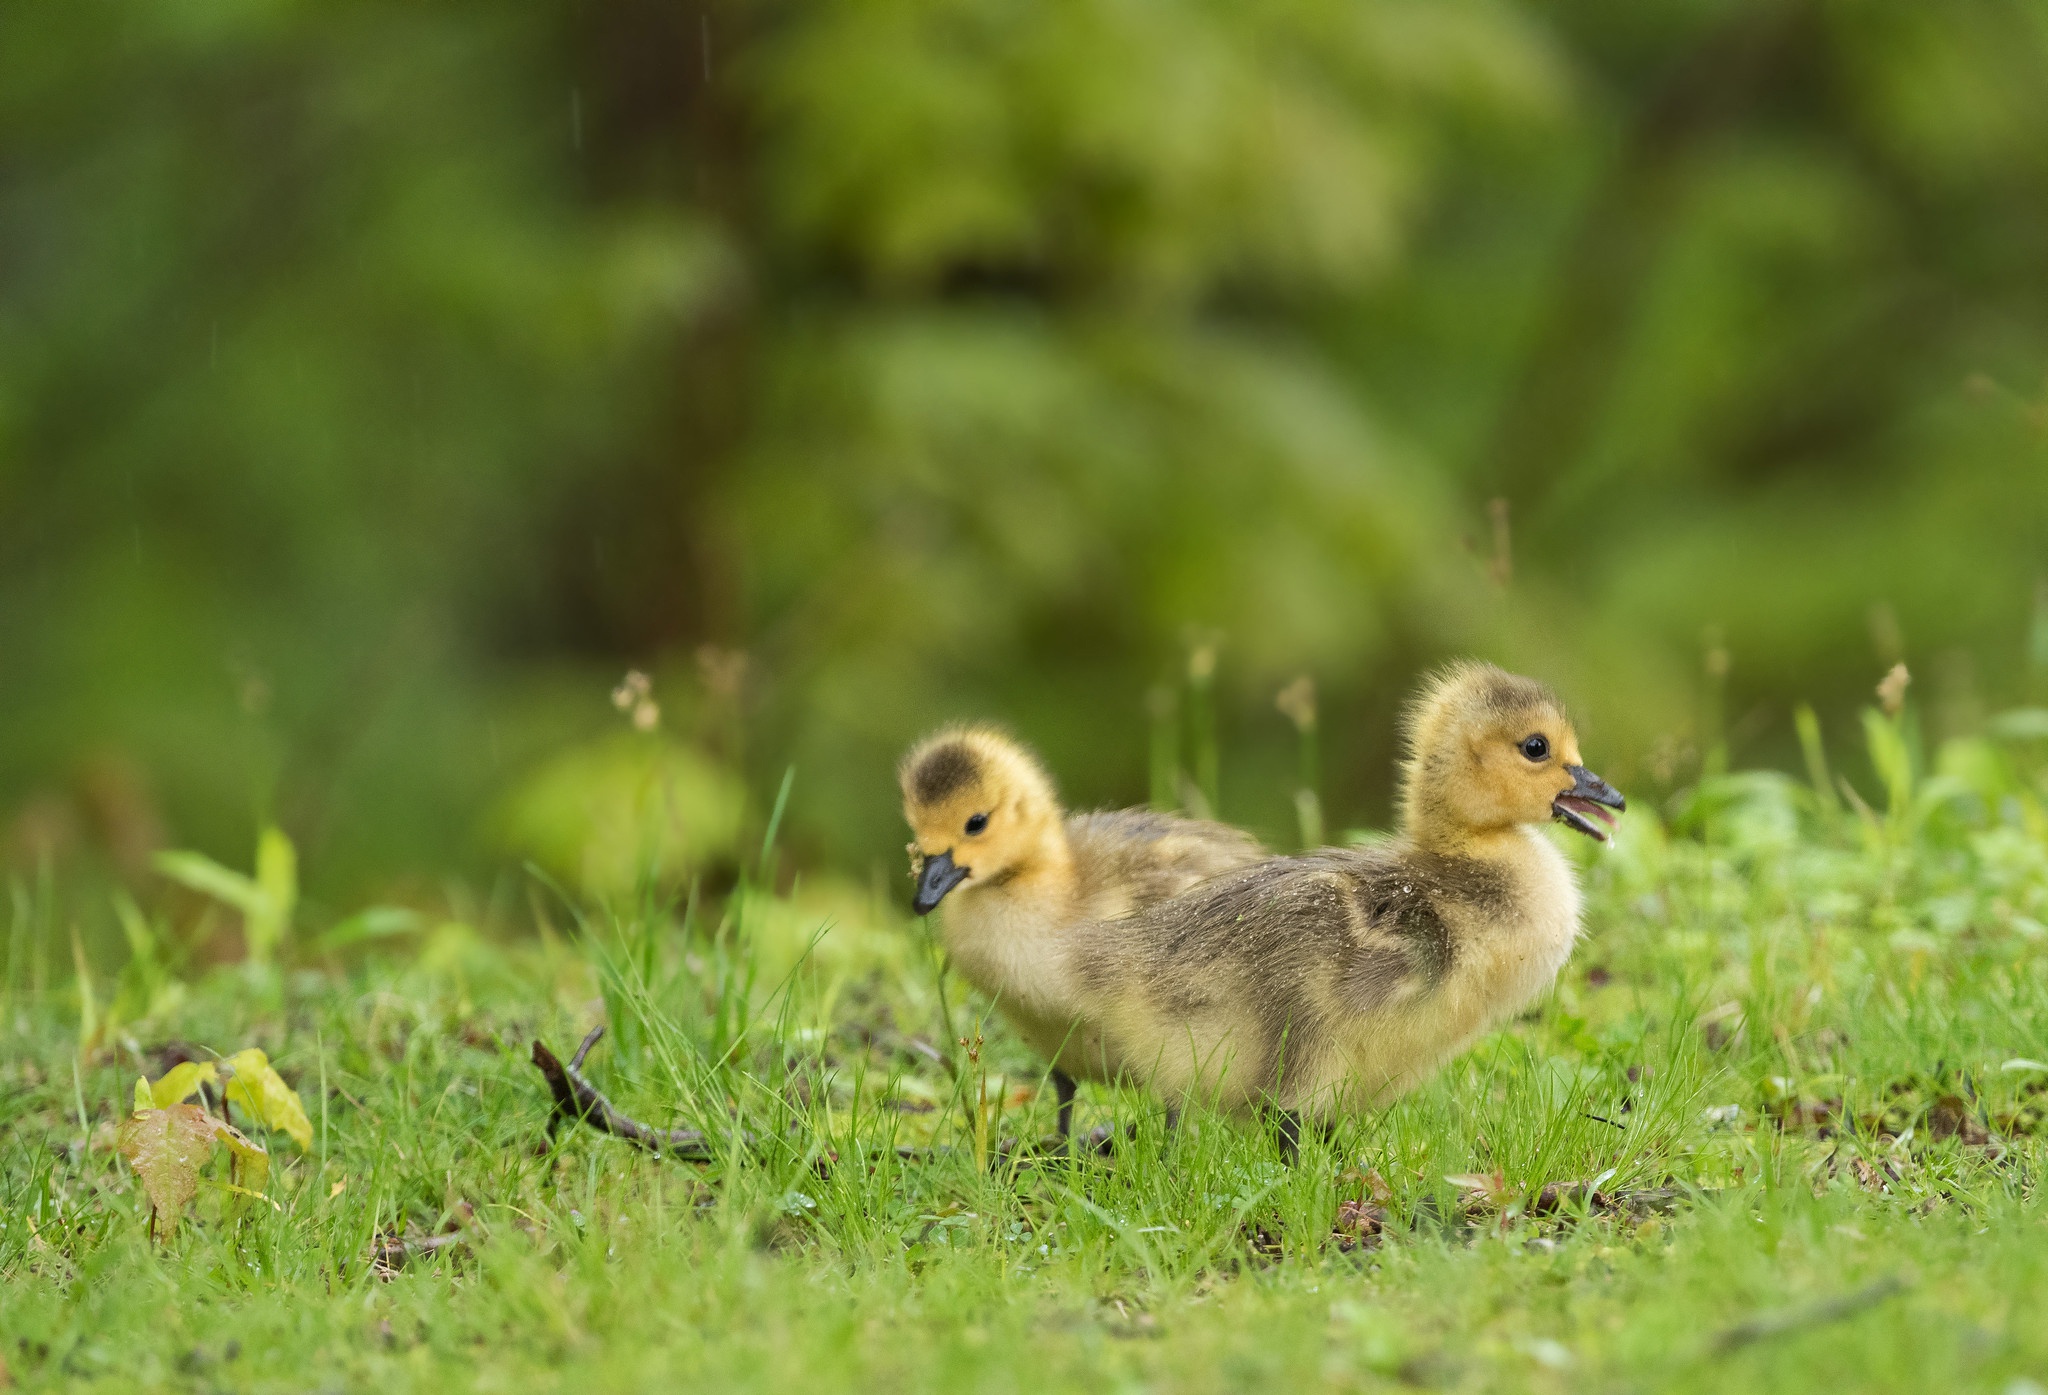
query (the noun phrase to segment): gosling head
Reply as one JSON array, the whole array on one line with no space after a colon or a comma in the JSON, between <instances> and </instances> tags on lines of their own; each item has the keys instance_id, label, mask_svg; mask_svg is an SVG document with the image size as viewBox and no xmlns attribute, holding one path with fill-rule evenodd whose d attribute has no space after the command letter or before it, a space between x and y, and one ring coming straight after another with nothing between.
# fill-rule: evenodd
<instances>
[{"instance_id":1,"label":"gosling head","mask_svg":"<svg viewBox=\"0 0 2048 1395\"><path fill-rule=\"evenodd\" d=\"M1410 710L1406 733L1408 750L1402 773L1402 809L1410 836L1448 842L1513 826L1553 820L1604 843L1625 798L1582 764L1576 733L1559 700L1544 685L1485 664L1467 662L1440 673L1424 689Z\"/></svg>"},{"instance_id":2,"label":"gosling head","mask_svg":"<svg viewBox=\"0 0 2048 1395\"><path fill-rule=\"evenodd\" d=\"M1010 738L984 727L947 729L915 745L898 768L906 818L914 837L910 847L917 884L912 907L918 915L928 914L957 886L965 896L997 887L1056 859L1066 846L1062 813L1052 782L1032 755Z\"/></svg>"}]
</instances>

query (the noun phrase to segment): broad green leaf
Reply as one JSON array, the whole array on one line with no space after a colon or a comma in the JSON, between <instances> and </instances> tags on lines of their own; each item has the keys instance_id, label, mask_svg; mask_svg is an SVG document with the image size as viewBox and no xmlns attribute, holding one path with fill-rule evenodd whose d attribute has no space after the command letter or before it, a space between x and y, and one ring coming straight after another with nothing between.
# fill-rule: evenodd
<instances>
[{"instance_id":1,"label":"broad green leaf","mask_svg":"<svg viewBox=\"0 0 2048 1395\"><path fill-rule=\"evenodd\" d=\"M366 940L387 938L414 932L422 928L425 922L418 912L403 907L379 906L366 909L336 924L318 938L317 947L321 952L332 952Z\"/></svg>"},{"instance_id":2,"label":"broad green leaf","mask_svg":"<svg viewBox=\"0 0 2048 1395\"><path fill-rule=\"evenodd\" d=\"M232 1076L225 1091L229 1101L241 1107L263 1126L285 1132L304 1150L310 1150L312 1138L311 1126L299 1096L277 1073L261 1048L249 1048L235 1054L225 1063Z\"/></svg>"},{"instance_id":3,"label":"broad green leaf","mask_svg":"<svg viewBox=\"0 0 2048 1395\"><path fill-rule=\"evenodd\" d=\"M1886 788L1890 814L1896 820L1902 818L1911 806L1913 778L1909 751L1897 722L1874 709L1865 709L1862 714L1869 757L1873 767Z\"/></svg>"},{"instance_id":4,"label":"broad green leaf","mask_svg":"<svg viewBox=\"0 0 2048 1395\"><path fill-rule=\"evenodd\" d=\"M202 854L188 851L165 851L154 855L153 864L161 874L189 888L223 902L247 916L259 911L263 892L251 878L225 867Z\"/></svg>"},{"instance_id":5,"label":"broad green leaf","mask_svg":"<svg viewBox=\"0 0 2048 1395\"><path fill-rule=\"evenodd\" d=\"M1794 710L1795 726L1817 802L1824 814L1831 816L1839 812L1839 800L1829 772L1818 717L1810 704L1800 702Z\"/></svg>"},{"instance_id":6,"label":"broad green leaf","mask_svg":"<svg viewBox=\"0 0 2048 1395\"><path fill-rule=\"evenodd\" d=\"M138 1114L156 1107L154 1102L150 1085L146 1077L138 1077L134 1094L134 1111Z\"/></svg>"},{"instance_id":7,"label":"broad green leaf","mask_svg":"<svg viewBox=\"0 0 2048 1395\"><path fill-rule=\"evenodd\" d=\"M1993 717L1988 725L1994 735L2011 740L2033 740L2048 739L2048 708L2020 708L2006 711Z\"/></svg>"},{"instance_id":8,"label":"broad green leaf","mask_svg":"<svg viewBox=\"0 0 2048 1395\"><path fill-rule=\"evenodd\" d=\"M160 1109L182 1102L198 1091L203 1084L217 1084L219 1079L217 1068L212 1062L183 1062L173 1068L150 1088L151 1106Z\"/></svg>"},{"instance_id":9,"label":"broad green leaf","mask_svg":"<svg viewBox=\"0 0 2048 1395\"><path fill-rule=\"evenodd\" d=\"M157 853L153 863L163 875L232 907L242 914L249 959L258 964L268 963L289 929L297 897L296 852L288 836L272 825L261 832L256 852L256 876L252 878L226 867L201 854L187 851Z\"/></svg>"},{"instance_id":10,"label":"broad green leaf","mask_svg":"<svg viewBox=\"0 0 2048 1395\"><path fill-rule=\"evenodd\" d=\"M162 1235L173 1230L198 1188L198 1171L213 1150L216 1122L195 1105L180 1104L164 1109L141 1110L122 1123L117 1134L117 1149L131 1162L162 1224Z\"/></svg>"},{"instance_id":11,"label":"broad green leaf","mask_svg":"<svg viewBox=\"0 0 2048 1395\"><path fill-rule=\"evenodd\" d=\"M296 903L297 886L295 849L289 838L276 826L268 826L260 834L256 860L256 884L264 897L260 911L249 914L247 930L252 958L265 963L288 934Z\"/></svg>"}]
</instances>

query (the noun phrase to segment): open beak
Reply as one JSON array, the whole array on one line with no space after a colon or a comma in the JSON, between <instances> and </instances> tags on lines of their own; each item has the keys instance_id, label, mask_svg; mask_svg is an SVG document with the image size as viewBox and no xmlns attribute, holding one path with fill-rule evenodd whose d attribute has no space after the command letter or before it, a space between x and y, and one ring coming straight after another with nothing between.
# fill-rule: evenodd
<instances>
[{"instance_id":1,"label":"open beak","mask_svg":"<svg viewBox=\"0 0 2048 1395\"><path fill-rule=\"evenodd\" d=\"M1599 841L1607 841L1608 835L1592 821L1597 818L1611 830L1617 821L1609 810L1622 811L1626 808L1625 797L1584 766L1568 765L1564 770L1575 780L1572 788L1557 796L1552 805L1554 817L1568 826Z\"/></svg>"},{"instance_id":2,"label":"open beak","mask_svg":"<svg viewBox=\"0 0 2048 1395\"><path fill-rule=\"evenodd\" d=\"M956 865L948 851L923 858L912 906L915 913L921 916L929 914L937 906L947 893L970 875L970 869Z\"/></svg>"}]
</instances>

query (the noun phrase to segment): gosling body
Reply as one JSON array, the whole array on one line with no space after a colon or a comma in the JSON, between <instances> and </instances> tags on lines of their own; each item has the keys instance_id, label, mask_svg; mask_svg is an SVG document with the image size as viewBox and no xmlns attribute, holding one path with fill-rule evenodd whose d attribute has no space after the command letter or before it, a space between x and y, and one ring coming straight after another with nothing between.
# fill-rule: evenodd
<instances>
[{"instance_id":1,"label":"gosling body","mask_svg":"<svg viewBox=\"0 0 2048 1395\"><path fill-rule=\"evenodd\" d=\"M1580 765L1576 736L1556 699L1540 685L1483 665L1465 665L1439 676L1410 713L1401 836L1376 846L1269 859L1231 871L1109 926L1076 923L1062 946L1097 1057L1082 1064L1093 1075L1135 1080L1176 1101L1200 1097L1232 1111L1266 1108L1323 1117L1386 1103L1411 1089L1479 1035L1535 999L1553 983L1579 933L1581 903L1571 865L1534 824L1555 819L1599 839L1622 797Z\"/></svg>"},{"instance_id":2,"label":"gosling body","mask_svg":"<svg viewBox=\"0 0 2048 1395\"><path fill-rule=\"evenodd\" d=\"M906 756L900 774L919 886L914 908L939 912L939 936L955 969L996 1001L997 1008L1064 1077L1095 1078L1106 1051L1098 1033L1078 1010L1081 993L1070 931L1084 923L1103 939L1144 909L1184 893L1211 877L1258 861L1266 852L1256 840L1234 827L1137 809L1066 814L1049 778L1031 753L1006 736L989 728L958 728L928 738ZM1071 1092L1070 1080L1060 1084L1063 1101Z\"/></svg>"}]
</instances>

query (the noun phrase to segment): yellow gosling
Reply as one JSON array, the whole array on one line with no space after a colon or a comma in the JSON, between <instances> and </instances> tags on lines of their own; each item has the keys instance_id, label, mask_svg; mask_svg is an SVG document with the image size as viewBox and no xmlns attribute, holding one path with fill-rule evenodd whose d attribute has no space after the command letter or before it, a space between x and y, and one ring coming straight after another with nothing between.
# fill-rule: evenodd
<instances>
[{"instance_id":1,"label":"yellow gosling","mask_svg":"<svg viewBox=\"0 0 2048 1395\"><path fill-rule=\"evenodd\" d=\"M1283 1113L1283 1144L1291 1153L1302 1113L1318 1119L1389 1102L1429 1077L1442 1063L1551 986L1580 931L1580 898L1569 862L1536 825L1554 821L1603 842L1625 800L1583 765L1576 734L1560 703L1545 686L1488 665L1467 662L1430 680L1409 712L1401 780L1401 833L1387 844L1269 859L1234 870L1112 925L1075 923L1060 945L1094 1057L1069 1069L1139 1080L1170 1100L1205 1098L1231 1110L1274 1109Z\"/></svg>"},{"instance_id":2,"label":"yellow gosling","mask_svg":"<svg viewBox=\"0 0 2048 1395\"><path fill-rule=\"evenodd\" d=\"M1265 855L1257 841L1235 828L1137 809L1067 814L1043 765L1015 740L987 726L947 728L917 744L900 763L899 776L917 886L912 906L920 916L942 908L938 930L952 962L1051 1064L1059 1101L1059 1135L1069 1134L1075 1078L1094 1078L1090 1064L1106 1059L1103 1043L1077 1010L1078 990L1068 949L1072 927L1086 923L1096 936L1110 938L1133 914Z\"/></svg>"}]
</instances>

